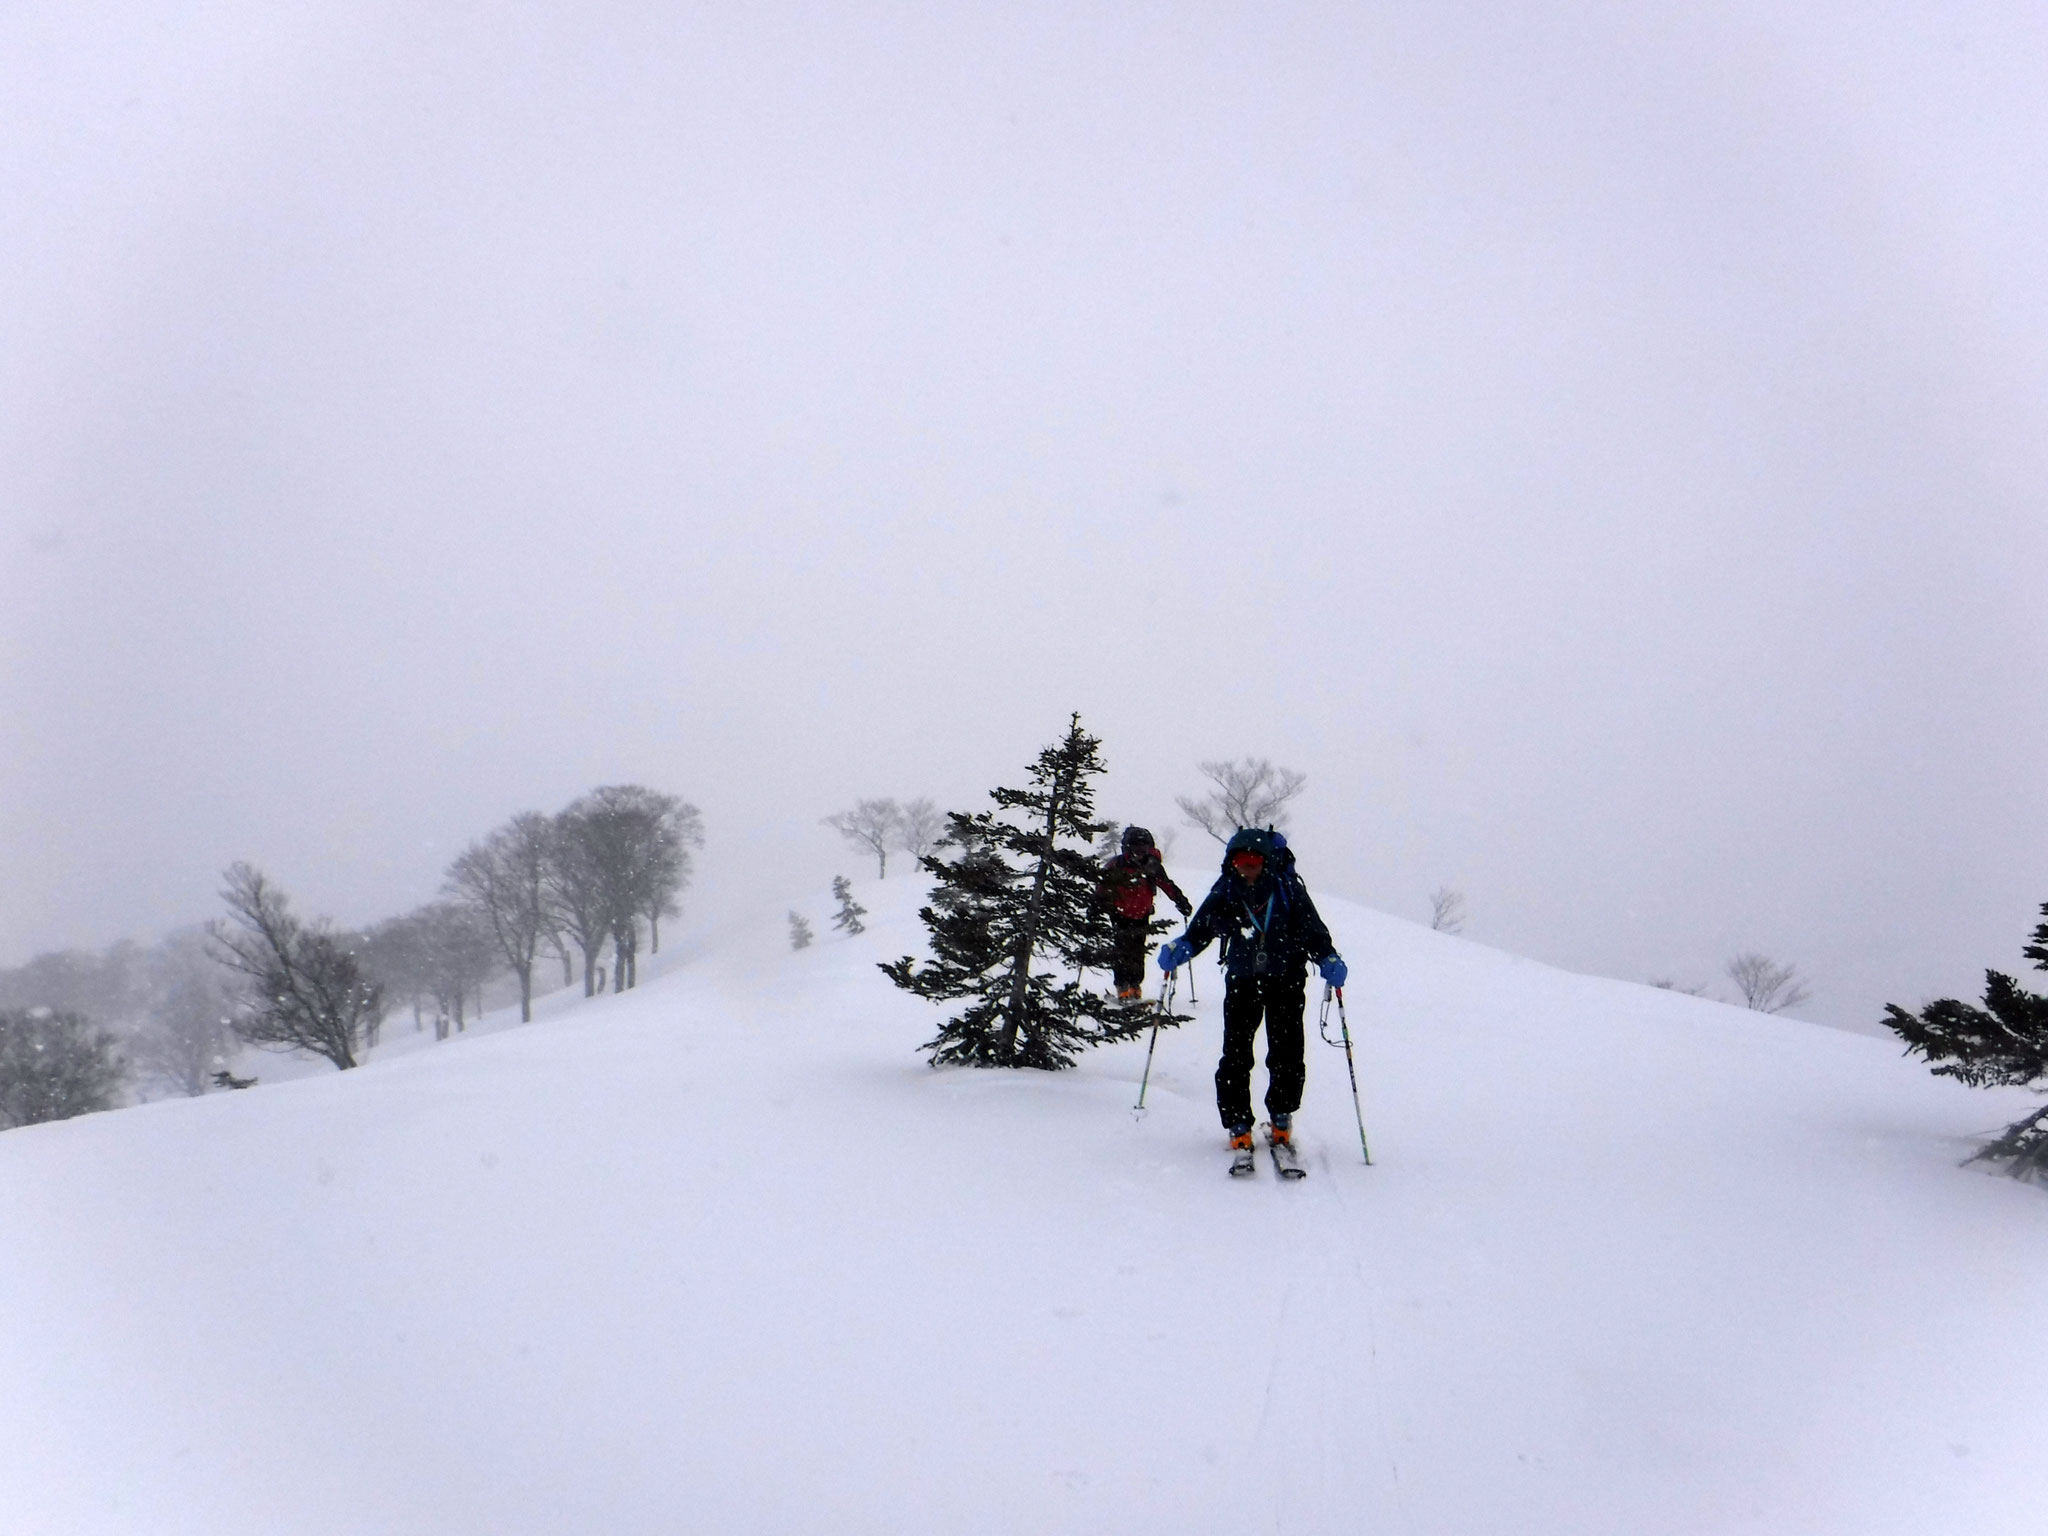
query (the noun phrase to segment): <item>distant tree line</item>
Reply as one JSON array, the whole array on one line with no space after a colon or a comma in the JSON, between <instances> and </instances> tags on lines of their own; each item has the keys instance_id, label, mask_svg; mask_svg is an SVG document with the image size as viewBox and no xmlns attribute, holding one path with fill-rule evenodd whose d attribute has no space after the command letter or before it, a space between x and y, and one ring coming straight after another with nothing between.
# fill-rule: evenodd
<instances>
[{"instance_id":1,"label":"distant tree line","mask_svg":"<svg viewBox=\"0 0 2048 1536\"><path fill-rule=\"evenodd\" d=\"M203 931L193 928L177 931L153 947L124 940L97 953L77 950L47 952L0 974L0 1098L0 1128L112 1107L134 1095L199 1094L241 1046L228 1023L231 1006L227 979L207 954ZM88 1055L103 1065L80 1077L73 1068ZM52 1076L71 1086L54 1088Z\"/></svg>"},{"instance_id":2,"label":"distant tree line","mask_svg":"<svg viewBox=\"0 0 2048 1536\"><path fill-rule=\"evenodd\" d=\"M1813 993L1792 964L1782 964L1759 952L1747 951L1733 956L1724 967L1724 972L1735 985L1738 1003L1747 1009L1768 1014L1776 1014L1811 1001ZM1657 988L1697 997L1713 997L1707 983L1683 983L1669 976L1652 978L1649 984Z\"/></svg>"},{"instance_id":3,"label":"distant tree line","mask_svg":"<svg viewBox=\"0 0 2048 1536\"><path fill-rule=\"evenodd\" d=\"M483 1013L485 986L502 977L516 984L522 1022L531 1019L537 972L545 955L560 962L563 986L573 985L579 961L585 995L635 987L643 933L650 953L659 952L661 920L676 917L703 839L701 812L679 798L636 784L598 787L554 815L522 812L463 849L447 868L440 899L349 936L260 917L250 893L260 874L235 865L223 893L231 920L211 927L216 957L244 979L236 1033L252 1043L319 1054L343 1069L354 1065L360 1047L373 1044L390 1005L409 1004L417 1030L431 1007L437 1039L465 1029L471 1011Z\"/></svg>"},{"instance_id":4,"label":"distant tree line","mask_svg":"<svg viewBox=\"0 0 2048 1536\"><path fill-rule=\"evenodd\" d=\"M257 868L237 862L224 875L225 918L146 947L126 940L101 952L53 951L0 974L0 1128L111 1107L132 1097L201 1093L229 1079L232 1059L246 1045L310 1053L346 1070L376 1043L389 1011L409 1006L418 1030L431 1018L437 1038L445 1038L483 1010L487 988L519 997L521 1020L528 1020L548 962L559 962L564 988L581 972L585 995L636 986L641 949L658 954L662 921L676 917L704 839L701 812L677 797L633 784L594 789L554 815L523 812L464 848L448 866L439 900L357 931L298 916L284 892Z\"/></svg>"}]
</instances>

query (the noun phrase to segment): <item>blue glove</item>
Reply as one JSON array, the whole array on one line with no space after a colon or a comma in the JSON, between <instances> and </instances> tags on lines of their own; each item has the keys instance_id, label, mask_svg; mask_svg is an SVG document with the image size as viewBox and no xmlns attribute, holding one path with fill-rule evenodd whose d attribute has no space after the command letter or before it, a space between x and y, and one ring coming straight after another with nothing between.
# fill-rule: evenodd
<instances>
[{"instance_id":1,"label":"blue glove","mask_svg":"<svg viewBox=\"0 0 2048 1536\"><path fill-rule=\"evenodd\" d=\"M1341 956L1333 952L1318 963L1318 969L1321 976L1330 986L1341 989L1348 975L1348 969Z\"/></svg>"},{"instance_id":2,"label":"blue glove","mask_svg":"<svg viewBox=\"0 0 2048 1536\"><path fill-rule=\"evenodd\" d=\"M1169 973L1192 960L1193 950L1185 938L1173 940L1164 945L1158 953L1158 963L1162 971Z\"/></svg>"}]
</instances>

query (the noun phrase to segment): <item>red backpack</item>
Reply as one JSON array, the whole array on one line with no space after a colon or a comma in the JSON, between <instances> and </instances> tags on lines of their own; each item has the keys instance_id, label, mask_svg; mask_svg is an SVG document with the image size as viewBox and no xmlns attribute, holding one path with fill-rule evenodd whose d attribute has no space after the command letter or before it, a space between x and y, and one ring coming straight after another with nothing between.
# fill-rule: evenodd
<instances>
[{"instance_id":1,"label":"red backpack","mask_svg":"<svg viewBox=\"0 0 2048 1536\"><path fill-rule=\"evenodd\" d=\"M1135 879L1117 882L1111 902L1115 911L1126 919L1139 919L1149 917L1154 907L1156 892L1151 880L1141 875Z\"/></svg>"}]
</instances>

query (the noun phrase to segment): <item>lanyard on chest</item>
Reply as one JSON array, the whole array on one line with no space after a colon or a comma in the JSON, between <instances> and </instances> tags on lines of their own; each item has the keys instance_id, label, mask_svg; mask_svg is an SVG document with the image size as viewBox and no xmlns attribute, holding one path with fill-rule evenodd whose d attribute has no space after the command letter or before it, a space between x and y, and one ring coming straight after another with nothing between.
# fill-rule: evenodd
<instances>
[{"instance_id":1,"label":"lanyard on chest","mask_svg":"<svg viewBox=\"0 0 2048 1536\"><path fill-rule=\"evenodd\" d=\"M1240 908L1253 929L1259 935L1260 947L1264 947L1265 939L1271 924L1274 901L1278 891L1269 892L1263 915L1255 915L1248 902L1240 901Z\"/></svg>"}]
</instances>

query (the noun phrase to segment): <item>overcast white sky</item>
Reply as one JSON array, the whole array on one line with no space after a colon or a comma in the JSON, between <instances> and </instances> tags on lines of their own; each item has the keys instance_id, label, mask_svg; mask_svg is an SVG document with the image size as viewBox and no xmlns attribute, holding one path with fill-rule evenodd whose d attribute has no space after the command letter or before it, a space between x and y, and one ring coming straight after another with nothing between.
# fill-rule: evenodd
<instances>
[{"instance_id":1,"label":"overcast white sky","mask_svg":"<svg viewBox=\"0 0 2048 1536\"><path fill-rule=\"evenodd\" d=\"M859 871L817 818L864 793L976 806L1080 710L1112 763L1102 809L1165 829L1199 759L1260 753L1309 773L1295 837L1311 882L1419 918L1440 882L1467 892L1470 936L1582 970L1706 981L1741 947L1797 961L1815 984L1810 1017L1851 1023L2010 967L2048 889L2047 732L2048 14L2038 3L1169 5L109 4L0 11L0 965L211 916L223 865L255 860L311 910L364 922L429 899L451 854L505 816L625 779L682 793L711 831L691 920ZM1176 863L1195 881L1211 855L1183 831Z\"/></svg>"}]
</instances>

